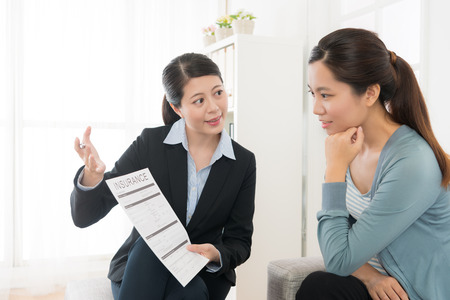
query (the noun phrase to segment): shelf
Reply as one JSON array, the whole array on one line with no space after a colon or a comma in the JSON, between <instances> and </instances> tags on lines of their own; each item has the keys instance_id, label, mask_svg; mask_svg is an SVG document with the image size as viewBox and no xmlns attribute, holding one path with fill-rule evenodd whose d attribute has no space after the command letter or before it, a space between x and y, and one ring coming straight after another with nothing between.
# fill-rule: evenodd
<instances>
[{"instance_id":1,"label":"shelf","mask_svg":"<svg viewBox=\"0 0 450 300\"><path fill-rule=\"evenodd\" d=\"M288 38L278 37L273 37L261 36L245 34L235 34L231 36L216 42L204 48L203 49L203 53L207 54L227 47L241 42L246 42L255 43L253 42L262 43L267 43L281 45L286 44L292 44L292 39Z\"/></svg>"},{"instance_id":2,"label":"shelf","mask_svg":"<svg viewBox=\"0 0 450 300\"><path fill-rule=\"evenodd\" d=\"M255 232L254 237L255 253L264 251L267 255L254 258L239 268L238 284L243 299L249 299L259 287L265 284L264 277L255 278L255 274L264 274L265 268L270 260L279 257L295 256L301 250L301 206L302 158L303 60L301 43L292 39L265 37L250 35L233 35L204 48L203 52L216 62L221 70L226 87L233 94L229 99L233 101L226 117L225 128L234 140L255 154L257 163L257 184L256 199L258 206L254 218ZM267 214L272 213L273 221L267 223ZM284 238L280 239L280 232Z\"/></svg>"}]
</instances>

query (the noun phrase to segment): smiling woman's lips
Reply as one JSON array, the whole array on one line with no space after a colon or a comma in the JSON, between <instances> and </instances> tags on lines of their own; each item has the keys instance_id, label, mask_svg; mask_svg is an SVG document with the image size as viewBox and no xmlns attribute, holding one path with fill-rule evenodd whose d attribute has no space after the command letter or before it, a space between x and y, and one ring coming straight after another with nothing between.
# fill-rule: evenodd
<instances>
[{"instance_id":1,"label":"smiling woman's lips","mask_svg":"<svg viewBox=\"0 0 450 300\"><path fill-rule=\"evenodd\" d=\"M322 121L322 128L326 128L332 124L331 120L330 122L328 122Z\"/></svg>"},{"instance_id":2,"label":"smiling woman's lips","mask_svg":"<svg viewBox=\"0 0 450 300\"><path fill-rule=\"evenodd\" d=\"M208 123L210 125L214 126L219 124L221 120L221 116L217 116L219 117L212 119L208 121L205 122Z\"/></svg>"}]
</instances>

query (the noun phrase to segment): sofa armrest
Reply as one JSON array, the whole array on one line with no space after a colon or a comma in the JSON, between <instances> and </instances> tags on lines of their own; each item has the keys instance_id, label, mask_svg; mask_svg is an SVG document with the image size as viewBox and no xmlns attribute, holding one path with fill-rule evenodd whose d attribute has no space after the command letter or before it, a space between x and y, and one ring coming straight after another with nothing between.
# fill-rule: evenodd
<instances>
[{"instance_id":1,"label":"sofa armrest","mask_svg":"<svg viewBox=\"0 0 450 300\"><path fill-rule=\"evenodd\" d=\"M311 273L317 271L325 271L324 263L322 257L300 257L302 258L286 259L277 260L269 262L268 269L268 283L267 300L294 300L296 293L305 277Z\"/></svg>"}]
</instances>

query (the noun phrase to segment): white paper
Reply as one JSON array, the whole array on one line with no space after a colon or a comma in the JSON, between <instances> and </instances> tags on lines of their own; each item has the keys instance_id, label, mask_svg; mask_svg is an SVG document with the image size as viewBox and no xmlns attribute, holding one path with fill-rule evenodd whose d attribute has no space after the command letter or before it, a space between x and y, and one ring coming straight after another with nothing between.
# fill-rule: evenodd
<instances>
[{"instance_id":1,"label":"white paper","mask_svg":"<svg viewBox=\"0 0 450 300\"><path fill-rule=\"evenodd\" d=\"M153 252L180 283L183 287L187 285L208 262L208 259L199 254L187 250L186 247L190 242L187 232L157 185L148 168L108 180L106 182L115 197L128 216L132 223Z\"/></svg>"}]
</instances>

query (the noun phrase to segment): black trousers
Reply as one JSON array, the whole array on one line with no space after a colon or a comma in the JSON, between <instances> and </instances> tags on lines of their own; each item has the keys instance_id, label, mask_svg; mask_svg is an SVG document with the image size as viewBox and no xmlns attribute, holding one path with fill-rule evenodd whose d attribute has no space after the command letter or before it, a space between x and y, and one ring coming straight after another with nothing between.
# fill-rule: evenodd
<instances>
[{"instance_id":1,"label":"black trousers","mask_svg":"<svg viewBox=\"0 0 450 300\"><path fill-rule=\"evenodd\" d=\"M128 259L123 279L121 283L112 283L112 288L114 299L150 300L155 299L178 300L182 299L187 300L200 300L204 299L215 300L221 300L225 299L232 284L222 277L216 278L211 274L199 274L193 278L191 282L185 287L180 284L159 260L151 250L142 238L139 238L131 248Z\"/></svg>"},{"instance_id":2,"label":"black trousers","mask_svg":"<svg viewBox=\"0 0 450 300\"><path fill-rule=\"evenodd\" d=\"M296 300L372 300L365 285L360 280L353 276L342 277L328 272L318 271L307 276L300 287L296 295Z\"/></svg>"}]
</instances>

